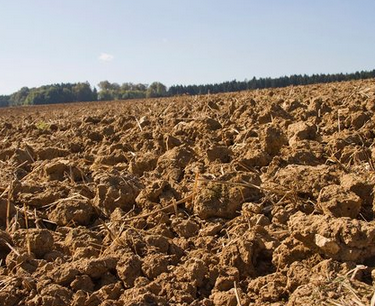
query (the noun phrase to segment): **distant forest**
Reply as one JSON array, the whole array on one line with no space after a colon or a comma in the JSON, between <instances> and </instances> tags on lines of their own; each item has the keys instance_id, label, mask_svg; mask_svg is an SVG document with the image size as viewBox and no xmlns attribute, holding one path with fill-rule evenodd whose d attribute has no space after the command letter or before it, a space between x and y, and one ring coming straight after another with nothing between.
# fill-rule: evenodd
<instances>
[{"instance_id":1,"label":"distant forest","mask_svg":"<svg viewBox=\"0 0 375 306\"><path fill-rule=\"evenodd\" d=\"M62 103L92 101L115 100L136 99L158 97L164 97L180 95L199 95L213 93L233 92L246 90L284 87L292 85L303 85L365 79L375 78L375 70L370 71L364 71L346 74L315 74L310 76L306 75L294 75L275 78L254 78L250 80L238 81L235 80L216 84L196 85L173 85L169 89L163 84L159 82L155 82L150 85L142 84L124 83L120 85L116 83L111 83L107 81L103 81L98 84L99 92L88 83L67 83L47 85L36 88L23 87L18 91L10 95L0 95L0 107L28 105L51 104Z\"/></svg>"}]
</instances>

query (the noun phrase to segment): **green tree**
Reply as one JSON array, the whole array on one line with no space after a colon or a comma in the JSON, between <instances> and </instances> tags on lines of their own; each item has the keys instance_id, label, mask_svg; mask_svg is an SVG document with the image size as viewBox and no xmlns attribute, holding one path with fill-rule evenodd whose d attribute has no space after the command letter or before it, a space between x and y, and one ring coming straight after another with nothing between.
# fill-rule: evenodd
<instances>
[{"instance_id":1,"label":"green tree","mask_svg":"<svg viewBox=\"0 0 375 306\"><path fill-rule=\"evenodd\" d=\"M128 83L123 83L121 86L121 91L124 92L132 90L134 90L134 85L133 83L127 82Z\"/></svg>"},{"instance_id":2,"label":"green tree","mask_svg":"<svg viewBox=\"0 0 375 306\"><path fill-rule=\"evenodd\" d=\"M165 85L159 82L153 82L148 88L146 94L146 95L148 98L157 97L163 97L167 95L167 89Z\"/></svg>"},{"instance_id":3,"label":"green tree","mask_svg":"<svg viewBox=\"0 0 375 306\"><path fill-rule=\"evenodd\" d=\"M10 96L8 95L0 95L0 107L5 107L9 106L9 102Z\"/></svg>"},{"instance_id":4,"label":"green tree","mask_svg":"<svg viewBox=\"0 0 375 306\"><path fill-rule=\"evenodd\" d=\"M144 84L138 83L140 84L135 84L134 86L134 90L141 91L146 93L147 89L147 85L145 84Z\"/></svg>"},{"instance_id":5,"label":"green tree","mask_svg":"<svg viewBox=\"0 0 375 306\"><path fill-rule=\"evenodd\" d=\"M13 106L25 104L24 103L25 101L30 92L30 89L27 87L22 87L20 90L14 93L10 96L9 101L10 105L15 105Z\"/></svg>"},{"instance_id":6,"label":"green tree","mask_svg":"<svg viewBox=\"0 0 375 306\"><path fill-rule=\"evenodd\" d=\"M101 81L98 85L98 86L100 89L101 90L110 90L112 89L112 85L109 81L105 80L106 81Z\"/></svg>"},{"instance_id":7,"label":"green tree","mask_svg":"<svg viewBox=\"0 0 375 306\"><path fill-rule=\"evenodd\" d=\"M98 100L113 100L113 97L111 91L112 88L111 83L106 80L107 81L102 81L98 84L99 90L98 96Z\"/></svg>"},{"instance_id":8,"label":"green tree","mask_svg":"<svg viewBox=\"0 0 375 306\"><path fill-rule=\"evenodd\" d=\"M74 96L76 101L92 101L96 100L96 98L93 91L92 90L90 85L87 81L86 83L78 83L72 87L72 92Z\"/></svg>"},{"instance_id":9,"label":"green tree","mask_svg":"<svg viewBox=\"0 0 375 306\"><path fill-rule=\"evenodd\" d=\"M101 100L108 100L121 99L121 88L119 84L115 83L110 83L110 82L106 80L107 81L101 81L98 85L98 86L100 90L98 94L98 99Z\"/></svg>"}]
</instances>

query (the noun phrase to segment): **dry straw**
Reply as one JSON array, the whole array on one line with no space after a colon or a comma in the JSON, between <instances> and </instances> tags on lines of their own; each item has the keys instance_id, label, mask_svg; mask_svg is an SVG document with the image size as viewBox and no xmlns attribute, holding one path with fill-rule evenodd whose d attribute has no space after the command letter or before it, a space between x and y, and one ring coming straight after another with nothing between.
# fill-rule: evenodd
<instances>
[{"instance_id":1,"label":"dry straw","mask_svg":"<svg viewBox=\"0 0 375 306\"><path fill-rule=\"evenodd\" d=\"M239 295L236 282L234 282L234 290L236 298L237 304L237 306L242 306L241 300Z\"/></svg>"},{"instance_id":2,"label":"dry straw","mask_svg":"<svg viewBox=\"0 0 375 306\"><path fill-rule=\"evenodd\" d=\"M29 256L31 253L31 246L30 239L29 226L28 222L27 209L26 204L24 204L24 215L25 219L26 235L26 239L27 249Z\"/></svg>"}]
</instances>

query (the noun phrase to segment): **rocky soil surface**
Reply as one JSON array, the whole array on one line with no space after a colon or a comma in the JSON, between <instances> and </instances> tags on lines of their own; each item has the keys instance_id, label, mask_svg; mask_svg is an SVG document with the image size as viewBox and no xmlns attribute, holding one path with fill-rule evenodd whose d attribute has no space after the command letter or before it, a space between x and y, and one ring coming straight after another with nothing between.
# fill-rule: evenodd
<instances>
[{"instance_id":1,"label":"rocky soil surface","mask_svg":"<svg viewBox=\"0 0 375 306\"><path fill-rule=\"evenodd\" d=\"M138 101L125 101L0 109L0 303L5 306L188 305L229 305L369 305L374 294L375 268L374 142L375 132L375 80L361 81L215 95L179 97Z\"/></svg>"}]
</instances>

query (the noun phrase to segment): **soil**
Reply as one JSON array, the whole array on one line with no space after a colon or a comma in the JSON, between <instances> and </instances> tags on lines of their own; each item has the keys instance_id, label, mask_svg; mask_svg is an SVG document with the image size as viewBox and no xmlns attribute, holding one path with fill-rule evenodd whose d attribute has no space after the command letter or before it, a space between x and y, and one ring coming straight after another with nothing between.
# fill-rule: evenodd
<instances>
[{"instance_id":1,"label":"soil","mask_svg":"<svg viewBox=\"0 0 375 306\"><path fill-rule=\"evenodd\" d=\"M375 183L374 150L375 124L375 80L367 80L215 95L174 97L159 99L87 103L0 109L0 299L3 305L49 306L170 305L236 306L241 305L369 305L374 294L375 272L375 204L373 196Z\"/></svg>"}]
</instances>

